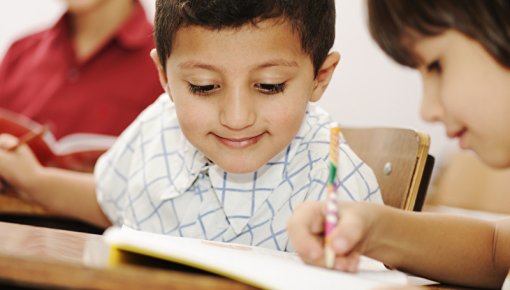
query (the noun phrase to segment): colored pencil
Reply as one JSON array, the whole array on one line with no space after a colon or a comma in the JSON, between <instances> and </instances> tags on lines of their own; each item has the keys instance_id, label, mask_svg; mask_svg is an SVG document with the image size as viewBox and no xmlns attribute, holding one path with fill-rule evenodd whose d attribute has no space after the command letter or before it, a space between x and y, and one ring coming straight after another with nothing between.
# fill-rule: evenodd
<instances>
[{"instance_id":1,"label":"colored pencil","mask_svg":"<svg viewBox=\"0 0 510 290\"><path fill-rule=\"evenodd\" d=\"M335 255L331 247L331 243L330 234L336 226L338 219L338 210L337 187L335 184L335 180L338 170L339 148L339 143L340 129L337 123L333 123L330 129L330 143L329 166L329 175L327 185L328 194L327 199L327 205L325 221L325 259L326 267L330 268L334 267Z\"/></svg>"},{"instance_id":2,"label":"colored pencil","mask_svg":"<svg viewBox=\"0 0 510 290\"><path fill-rule=\"evenodd\" d=\"M48 128L49 127L45 126L38 129L40 130L34 131L30 131L20 137L15 145L9 148L8 151L13 152L15 151L21 146L28 143L34 139L39 137L43 135L47 132Z\"/></svg>"}]
</instances>

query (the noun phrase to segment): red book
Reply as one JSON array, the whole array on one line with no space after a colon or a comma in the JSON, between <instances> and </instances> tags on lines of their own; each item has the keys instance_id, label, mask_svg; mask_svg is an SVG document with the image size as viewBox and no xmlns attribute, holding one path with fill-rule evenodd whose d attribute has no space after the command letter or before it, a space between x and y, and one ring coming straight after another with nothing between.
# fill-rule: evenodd
<instances>
[{"instance_id":1,"label":"red book","mask_svg":"<svg viewBox=\"0 0 510 290\"><path fill-rule=\"evenodd\" d=\"M114 143L116 136L87 133L76 133L65 136L57 140L50 131L46 131L43 135L31 140L27 143L38 159L43 166L55 167L86 172L92 172L97 159ZM0 133L7 133L15 136L19 138L29 132L39 132L45 126L25 116L0 108Z\"/></svg>"}]
</instances>

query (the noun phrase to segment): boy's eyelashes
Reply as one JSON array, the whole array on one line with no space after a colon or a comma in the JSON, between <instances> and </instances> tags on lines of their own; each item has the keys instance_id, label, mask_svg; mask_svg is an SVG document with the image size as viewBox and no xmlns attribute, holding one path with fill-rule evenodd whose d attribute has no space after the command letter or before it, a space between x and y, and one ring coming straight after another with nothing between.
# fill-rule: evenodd
<instances>
[{"instance_id":1,"label":"boy's eyelashes","mask_svg":"<svg viewBox=\"0 0 510 290\"><path fill-rule=\"evenodd\" d=\"M255 87L260 91L263 93L268 94L275 94L283 92L285 88L286 84L285 81L284 83L274 84L256 84Z\"/></svg>"},{"instance_id":2,"label":"boy's eyelashes","mask_svg":"<svg viewBox=\"0 0 510 290\"><path fill-rule=\"evenodd\" d=\"M284 91L286 84L285 82L277 84L271 84L259 83L255 84L255 88L262 93L267 94L274 94L281 93ZM219 89L220 85L213 84L205 85L195 85L191 83L187 83L189 84L189 89L190 93L198 95L208 95Z\"/></svg>"},{"instance_id":3,"label":"boy's eyelashes","mask_svg":"<svg viewBox=\"0 0 510 290\"><path fill-rule=\"evenodd\" d=\"M213 84L207 85L195 85L191 83L189 83L189 89L190 93L198 95L207 95L211 93L220 88L220 86L218 85Z\"/></svg>"}]
</instances>

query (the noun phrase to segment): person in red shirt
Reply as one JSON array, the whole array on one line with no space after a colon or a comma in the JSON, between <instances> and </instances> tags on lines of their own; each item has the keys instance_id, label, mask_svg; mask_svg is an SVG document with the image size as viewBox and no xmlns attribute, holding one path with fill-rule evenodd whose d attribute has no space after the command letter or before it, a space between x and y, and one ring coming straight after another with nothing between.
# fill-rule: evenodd
<instances>
[{"instance_id":1,"label":"person in red shirt","mask_svg":"<svg viewBox=\"0 0 510 290\"><path fill-rule=\"evenodd\" d=\"M144 108L150 104L163 92L149 54L154 45L151 26L140 3L134 0L66 0L68 7L67 11L51 28L25 37L12 44L5 55L0 67L0 107L19 113L48 126L57 139L73 133L92 133L112 135L119 135Z\"/></svg>"}]
</instances>

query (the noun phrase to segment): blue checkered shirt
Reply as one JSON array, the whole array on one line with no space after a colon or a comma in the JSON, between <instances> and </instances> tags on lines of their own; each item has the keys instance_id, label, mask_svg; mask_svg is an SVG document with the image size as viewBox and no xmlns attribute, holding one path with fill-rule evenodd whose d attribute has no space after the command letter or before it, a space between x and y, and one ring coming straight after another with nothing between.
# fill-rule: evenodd
<instances>
[{"instance_id":1,"label":"blue checkered shirt","mask_svg":"<svg viewBox=\"0 0 510 290\"><path fill-rule=\"evenodd\" d=\"M150 106L125 130L111 149L99 159L95 169L98 199L103 211L115 225L126 225L135 229L163 234L245 244L281 250L291 250L286 231L286 224L295 207L305 200L320 200L326 197L327 190L330 116L315 104L310 104L298 134L286 148L254 173L234 174L226 172L210 161L187 140L180 129L174 106L168 95L164 94ZM379 188L372 170L354 154L343 140L340 146L338 183L340 179L339 199L383 203Z\"/></svg>"}]
</instances>

